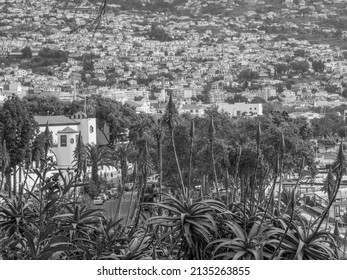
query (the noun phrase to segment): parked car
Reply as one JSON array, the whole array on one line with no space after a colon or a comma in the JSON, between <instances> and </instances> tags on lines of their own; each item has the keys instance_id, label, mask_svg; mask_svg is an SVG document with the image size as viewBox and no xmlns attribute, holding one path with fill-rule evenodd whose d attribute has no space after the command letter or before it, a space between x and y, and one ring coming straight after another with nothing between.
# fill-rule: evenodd
<instances>
[{"instance_id":1,"label":"parked car","mask_svg":"<svg viewBox=\"0 0 347 280\"><path fill-rule=\"evenodd\" d=\"M107 197L106 193L100 193L99 195L104 201L108 200L108 195Z\"/></svg>"},{"instance_id":2,"label":"parked car","mask_svg":"<svg viewBox=\"0 0 347 280\"><path fill-rule=\"evenodd\" d=\"M127 191L131 191L133 189L134 185L133 183L126 183L125 186L124 190L127 192Z\"/></svg>"},{"instance_id":3,"label":"parked car","mask_svg":"<svg viewBox=\"0 0 347 280\"><path fill-rule=\"evenodd\" d=\"M118 192L117 188L111 188L110 190L110 194L112 198L116 198L118 196Z\"/></svg>"},{"instance_id":4,"label":"parked car","mask_svg":"<svg viewBox=\"0 0 347 280\"><path fill-rule=\"evenodd\" d=\"M98 196L94 198L93 203L96 205L101 205L105 202L104 201L100 196Z\"/></svg>"}]
</instances>

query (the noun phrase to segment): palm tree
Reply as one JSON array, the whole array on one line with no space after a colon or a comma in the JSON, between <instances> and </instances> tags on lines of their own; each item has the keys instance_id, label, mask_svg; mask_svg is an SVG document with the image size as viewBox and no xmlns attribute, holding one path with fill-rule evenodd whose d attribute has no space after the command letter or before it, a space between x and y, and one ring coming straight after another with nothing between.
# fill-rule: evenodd
<instances>
[{"instance_id":1,"label":"palm tree","mask_svg":"<svg viewBox=\"0 0 347 280\"><path fill-rule=\"evenodd\" d=\"M137 141L149 138L148 134L147 136L147 132L151 127L152 125L149 120L150 119L144 118L136 122L131 128L129 132L129 141L134 143L134 145Z\"/></svg>"},{"instance_id":2,"label":"palm tree","mask_svg":"<svg viewBox=\"0 0 347 280\"><path fill-rule=\"evenodd\" d=\"M337 154L336 160L334 161L332 171L336 177L335 183L332 189L332 194L328 204L321 216L321 218L318 223L314 232L314 236L318 232L326 216L329 212L332 205L335 200L339 190L341 183L342 177L343 175L346 171L347 160L343 150L343 143L341 142L338 153Z\"/></svg>"},{"instance_id":3,"label":"palm tree","mask_svg":"<svg viewBox=\"0 0 347 280\"><path fill-rule=\"evenodd\" d=\"M162 144L163 134L162 123L160 119L158 119L157 123L154 128L153 133L154 136L156 141L157 151L157 155L159 174L159 199L161 202L162 185L162 181L163 165L162 160L163 162L162 153Z\"/></svg>"},{"instance_id":4,"label":"palm tree","mask_svg":"<svg viewBox=\"0 0 347 280\"><path fill-rule=\"evenodd\" d=\"M260 122L258 122L258 125L256 137L256 143L257 147L256 156L256 160L254 173L253 180L251 187L251 192L250 205L251 209L253 209L255 196L255 190L257 186L257 173L259 161L260 153L260 147L261 135L261 131Z\"/></svg>"},{"instance_id":5,"label":"palm tree","mask_svg":"<svg viewBox=\"0 0 347 280\"><path fill-rule=\"evenodd\" d=\"M77 144L75 149L73 153L73 159L74 167L76 171L76 178L78 178L82 175L85 159L87 158L86 147L83 143L82 139L81 132L79 132Z\"/></svg>"},{"instance_id":6,"label":"palm tree","mask_svg":"<svg viewBox=\"0 0 347 280\"><path fill-rule=\"evenodd\" d=\"M3 184L3 182L5 174L5 170L9 167L10 161L10 157L8 151L7 153L6 143L5 139L2 144L1 146L0 144L0 160L1 174L0 191L1 191Z\"/></svg>"},{"instance_id":7,"label":"palm tree","mask_svg":"<svg viewBox=\"0 0 347 280\"><path fill-rule=\"evenodd\" d=\"M332 196L334 191L335 179L334 175L330 169L324 181L323 187L320 189L325 193L327 193L329 202L332 198Z\"/></svg>"},{"instance_id":8,"label":"palm tree","mask_svg":"<svg viewBox=\"0 0 347 280\"><path fill-rule=\"evenodd\" d=\"M285 146L285 140L283 132L281 132L280 147L280 168L279 172L280 178L278 197L278 208L279 212L281 208L281 195L282 189L283 165L284 160Z\"/></svg>"},{"instance_id":9,"label":"palm tree","mask_svg":"<svg viewBox=\"0 0 347 280\"><path fill-rule=\"evenodd\" d=\"M215 129L214 125L213 116L210 117L209 136L210 147L211 153L211 157L213 172L214 182L216 190L217 197L219 198L220 197L218 187L218 183L216 169L215 165L214 152L214 141Z\"/></svg>"},{"instance_id":10,"label":"palm tree","mask_svg":"<svg viewBox=\"0 0 347 280\"><path fill-rule=\"evenodd\" d=\"M91 178L93 182L94 182L96 186L98 192L100 189L100 182L101 184L100 178L98 173L100 165L101 166L115 166L114 155L114 151L109 148L105 146L101 147L97 145L88 143L85 147L86 151L86 155L87 161L89 166L91 166Z\"/></svg>"},{"instance_id":11,"label":"palm tree","mask_svg":"<svg viewBox=\"0 0 347 280\"><path fill-rule=\"evenodd\" d=\"M188 190L187 194L189 198L189 193L191 189L191 183L192 165L193 154L195 135L195 124L194 120L195 119L191 120L190 133L190 147L189 164L189 168L188 185Z\"/></svg>"},{"instance_id":12,"label":"palm tree","mask_svg":"<svg viewBox=\"0 0 347 280\"><path fill-rule=\"evenodd\" d=\"M121 192L120 192L118 204L116 210L116 218L114 219L118 219L120 212L123 196L126 180L127 182L128 168L128 160L129 156L133 151L132 147L130 143L128 144L122 143L117 149L115 153L115 155L117 162L120 162L121 174Z\"/></svg>"},{"instance_id":13,"label":"palm tree","mask_svg":"<svg viewBox=\"0 0 347 280\"><path fill-rule=\"evenodd\" d=\"M163 116L163 123L167 125L169 129L171 142L175 157L177 167L181 183L182 191L184 193L186 192L183 179L182 173L179 162L176 149L174 135L174 130L178 120L178 112L173 101L172 97L172 93L170 93L170 95L168 103Z\"/></svg>"},{"instance_id":14,"label":"palm tree","mask_svg":"<svg viewBox=\"0 0 347 280\"><path fill-rule=\"evenodd\" d=\"M323 183L323 187L320 189L325 193L327 193L328 197L328 201L332 200L333 199L332 195L333 196L335 184L336 183L335 180L334 174L333 174L330 169ZM326 223L326 229L327 227L329 222L330 216L330 212L328 212L328 215Z\"/></svg>"},{"instance_id":15,"label":"palm tree","mask_svg":"<svg viewBox=\"0 0 347 280\"><path fill-rule=\"evenodd\" d=\"M34 159L36 163L36 166L40 166L41 171L42 170L46 167L47 163L47 155L49 150L52 146L52 135L49 129L49 126L48 121L46 125L45 131L38 134L34 141L33 142L31 148L33 161Z\"/></svg>"},{"instance_id":16,"label":"palm tree","mask_svg":"<svg viewBox=\"0 0 347 280\"><path fill-rule=\"evenodd\" d=\"M150 175L153 169L153 165L150 157L148 151L147 143L146 140L144 144L141 148L138 161L139 184L137 200L138 207L136 207L137 211L135 216L133 230L135 230L139 222L141 211L142 213L142 204L144 201L144 197L147 184L147 179L148 175Z\"/></svg>"}]
</instances>

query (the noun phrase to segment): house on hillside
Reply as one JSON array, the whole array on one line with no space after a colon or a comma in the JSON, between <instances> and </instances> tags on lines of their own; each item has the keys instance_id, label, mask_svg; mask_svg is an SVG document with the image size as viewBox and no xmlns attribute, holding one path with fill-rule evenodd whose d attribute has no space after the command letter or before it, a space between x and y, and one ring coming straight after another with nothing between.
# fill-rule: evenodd
<instances>
[{"instance_id":1,"label":"house on hillside","mask_svg":"<svg viewBox=\"0 0 347 280\"><path fill-rule=\"evenodd\" d=\"M222 102L224 103L218 103L217 106L219 112L225 112L227 113L233 117L238 117L244 115L252 116L253 115L257 116L258 115L262 115L263 113L263 108L261 103L257 104L247 103L236 103L232 104L226 103Z\"/></svg>"},{"instance_id":2,"label":"house on hillside","mask_svg":"<svg viewBox=\"0 0 347 280\"><path fill-rule=\"evenodd\" d=\"M196 105L192 104L181 104L178 108L178 110L179 114L183 114L185 113L189 114L193 116L197 116L202 117L204 114L204 109Z\"/></svg>"},{"instance_id":3,"label":"house on hillside","mask_svg":"<svg viewBox=\"0 0 347 280\"><path fill-rule=\"evenodd\" d=\"M96 118L87 118L83 113L79 112L70 118L61 115L55 116L34 116L35 121L38 123L40 132L44 132L46 128L47 123L53 139L53 146L51 150L54 161L56 163L56 167L61 169L72 168L73 164L73 152L76 147L79 133L81 133L83 144L96 144Z\"/></svg>"},{"instance_id":4,"label":"house on hillside","mask_svg":"<svg viewBox=\"0 0 347 280\"><path fill-rule=\"evenodd\" d=\"M144 113L148 114L152 113L152 109L150 105L150 102L146 101L141 101L137 102L133 101L126 101L125 103L132 107L134 107L137 113L143 112Z\"/></svg>"}]
</instances>

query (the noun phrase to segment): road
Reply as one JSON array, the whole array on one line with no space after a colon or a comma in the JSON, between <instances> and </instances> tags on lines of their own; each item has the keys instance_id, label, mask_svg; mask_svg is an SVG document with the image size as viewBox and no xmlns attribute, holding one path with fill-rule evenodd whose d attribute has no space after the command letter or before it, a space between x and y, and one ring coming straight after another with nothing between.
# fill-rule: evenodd
<instances>
[{"instance_id":1,"label":"road","mask_svg":"<svg viewBox=\"0 0 347 280\"><path fill-rule=\"evenodd\" d=\"M129 220L130 222L130 218L134 215L135 209L135 207L136 193L134 193L132 201L131 200L131 194L130 192L123 194L123 199L120 211L120 217L118 218L123 218L122 223L124 224L130 210ZM105 201L102 205L96 205L93 207L105 210L104 214L106 218L114 217L116 215L116 211L119 201L119 199L113 199Z\"/></svg>"}]
</instances>

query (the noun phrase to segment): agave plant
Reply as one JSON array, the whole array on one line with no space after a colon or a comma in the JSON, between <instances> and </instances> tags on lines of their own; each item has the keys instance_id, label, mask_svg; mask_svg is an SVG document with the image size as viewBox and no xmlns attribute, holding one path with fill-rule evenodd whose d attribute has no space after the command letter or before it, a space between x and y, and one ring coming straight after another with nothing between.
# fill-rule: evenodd
<instances>
[{"instance_id":1,"label":"agave plant","mask_svg":"<svg viewBox=\"0 0 347 280\"><path fill-rule=\"evenodd\" d=\"M166 198L160 203L155 204L155 206L164 210L165 214L148 219L147 224L163 227L163 232L158 241L167 245L169 254L175 253L177 259L204 259L208 258L204 254L204 248L213 240L213 236L218 236L216 220L215 222L214 214L221 213L225 210L225 205L218 201L210 199L205 199L201 198L194 201L190 199L186 200L184 195L180 194L176 197L168 194L162 194Z\"/></svg>"},{"instance_id":2,"label":"agave plant","mask_svg":"<svg viewBox=\"0 0 347 280\"><path fill-rule=\"evenodd\" d=\"M60 259L65 259L67 252L76 248L69 242L68 242L67 238L58 235L55 231L57 225L49 224L44 230L40 232L36 231L31 231L27 228L23 228L23 235L16 233L12 235L4 241L1 245L1 254L7 259L37 260Z\"/></svg>"},{"instance_id":3,"label":"agave plant","mask_svg":"<svg viewBox=\"0 0 347 280\"><path fill-rule=\"evenodd\" d=\"M78 240L80 238L88 240L90 239L90 234L93 230L97 230L97 226L101 223L102 216L100 212L103 210L97 209L87 209L86 206L81 206L77 204L65 205L67 212L68 213L57 215L53 218L61 225L61 229L69 232L70 241Z\"/></svg>"},{"instance_id":4,"label":"agave plant","mask_svg":"<svg viewBox=\"0 0 347 280\"><path fill-rule=\"evenodd\" d=\"M293 220L292 221L288 215L284 215L276 219L276 226L267 232L267 235L270 241L267 242L268 248L272 248L275 254L272 258L277 259L285 259L308 260L333 260L339 259L338 244L337 246L336 238L332 233L322 230L316 231L314 227L305 220L300 218ZM280 246L277 251L276 249L280 242Z\"/></svg>"},{"instance_id":5,"label":"agave plant","mask_svg":"<svg viewBox=\"0 0 347 280\"><path fill-rule=\"evenodd\" d=\"M95 228L93 230L93 234L90 234L90 240L86 240L80 248L83 249L83 259L95 260L106 259L111 255L119 254L128 247L128 239L125 233L124 228L121 224L121 219L116 220L115 218L107 219L103 217L100 224Z\"/></svg>"},{"instance_id":6,"label":"agave plant","mask_svg":"<svg viewBox=\"0 0 347 280\"><path fill-rule=\"evenodd\" d=\"M220 225L221 229L226 237L219 239L214 241L209 244L208 249L212 248L212 259L252 260L250 259L257 260L269 259L271 255L264 251L264 247L266 236L264 233L268 228L258 220L252 221L247 224L246 232L236 221L230 220L226 220Z\"/></svg>"},{"instance_id":7,"label":"agave plant","mask_svg":"<svg viewBox=\"0 0 347 280\"><path fill-rule=\"evenodd\" d=\"M25 201L18 195L11 199L1 196L4 202L0 206L0 219L1 217L0 225L0 229L6 231L10 235L16 232L21 232L23 228L28 227L34 227L38 219L38 215L31 208L29 203Z\"/></svg>"},{"instance_id":8,"label":"agave plant","mask_svg":"<svg viewBox=\"0 0 347 280\"><path fill-rule=\"evenodd\" d=\"M136 260L153 259L152 255L154 250L152 250L154 238L152 233L148 232L148 228L142 227L138 227L134 232L130 231L128 236L126 238L126 246L120 247L119 248L118 252L114 252L101 258L101 259L124 260Z\"/></svg>"}]
</instances>

